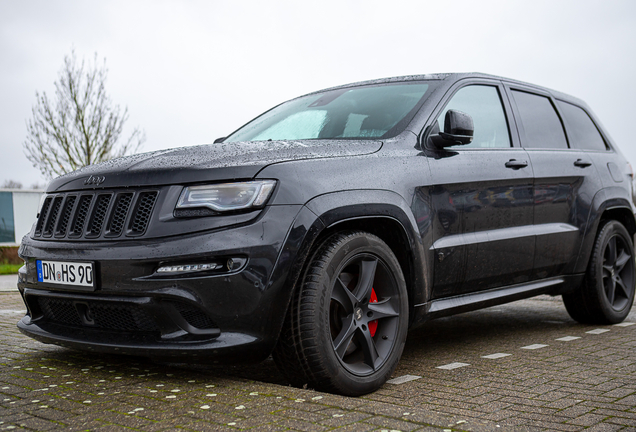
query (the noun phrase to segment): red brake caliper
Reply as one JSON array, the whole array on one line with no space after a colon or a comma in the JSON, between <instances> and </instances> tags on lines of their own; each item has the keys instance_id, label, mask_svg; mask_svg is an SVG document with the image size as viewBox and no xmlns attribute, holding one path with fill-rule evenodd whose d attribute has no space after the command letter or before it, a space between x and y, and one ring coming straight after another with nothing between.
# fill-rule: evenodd
<instances>
[{"instance_id":1,"label":"red brake caliper","mask_svg":"<svg viewBox=\"0 0 636 432\"><path fill-rule=\"evenodd\" d=\"M375 320L368 323L369 332L373 338L376 332L378 323L377 320ZM370 303L377 303L378 299L374 289L372 287L372 290L370 298Z\"/></svg>"}]
</instances>

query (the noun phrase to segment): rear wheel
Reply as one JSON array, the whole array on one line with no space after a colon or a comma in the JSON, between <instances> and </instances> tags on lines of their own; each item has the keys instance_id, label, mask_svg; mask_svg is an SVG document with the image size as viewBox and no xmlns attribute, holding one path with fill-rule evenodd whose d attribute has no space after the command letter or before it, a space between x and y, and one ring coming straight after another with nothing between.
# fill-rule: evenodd
<instances>
[{"instance_id":1,"label":"rear wheel","mask_svg":"<svg viewBox=\"0 0 636 432\"><path fill-rule=\"evenodd\" d=\"M306 385L319 390L354 396L365 394L377 389L392 375L402 353L407 330L408 308L406 285L398 262L390 248L380 238L365 232L335 233L319 247L311 258L299 287L294 293L282 333L274 353L274 358L282 373L296 386Z\"/></svg>"},{"instance_id":2,"label":"rear wheel","mask_svg":"<svg viewBox=\"0 0 636 432\"><path fill-rule=\"evenodd\" d=\"M630 312L634 298L636 276L635 271L634 250L631 237L623 225L617 221L608 221L599 231L590 260L583 285L579 291L563 296L564 303L568 312L573 319L582 323L595 324L611 324L623 321Z\"/></svg>"}]
</instances>

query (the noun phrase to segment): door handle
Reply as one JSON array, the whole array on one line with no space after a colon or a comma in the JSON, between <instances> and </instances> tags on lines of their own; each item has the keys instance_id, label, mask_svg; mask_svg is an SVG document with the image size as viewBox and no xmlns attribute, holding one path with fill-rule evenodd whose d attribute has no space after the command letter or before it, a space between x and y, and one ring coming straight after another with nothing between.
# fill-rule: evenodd
<instances>
[{"instance_id":1,"label":"door handle","mask_svg":"<svg viewBox=\"0 0 636 432\"><path fill-rule=\"evenodd\" d=\"M582 167L582 168L587 167L592 165L592 162L591 162L587 160L578 158L574 163L575 166Z\"/></svg>"},{"instance_id":2,"label":"door handle","mask_svg":"<svg viewBox=\"0 0 636 432\"><path fill-rule=\"evenodd\" d=\"M512 159L505 163L506 168L517 169L527 167L528 164L527 161L517 161L516 159Z\"/></svg>"}]
</instances>

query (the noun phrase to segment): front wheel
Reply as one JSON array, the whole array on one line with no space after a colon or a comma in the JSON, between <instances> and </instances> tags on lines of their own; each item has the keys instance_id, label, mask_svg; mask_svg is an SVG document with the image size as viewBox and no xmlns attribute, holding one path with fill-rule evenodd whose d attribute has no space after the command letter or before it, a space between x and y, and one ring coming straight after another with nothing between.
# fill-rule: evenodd
<instances>
[{"instance_id":1,"label":"front wheel","mask_svg":"<svg viewBox=\"0 0 636 432\"><path fill-rule=\"evenodd\" d=\"M282 373L287 376L291 383L298 386L307 385L315 389L351 396L366 394L380 388L393 372L403 351L408 325L408 305L406 285L399 263L389 247L380 238L365 232L348 232L333 234L318 248L310 259L299 287L295 290L282 333L274 353L274 358Z\"/></svg>"},{"instance_id":2,"label":"front wheel","mask_svg":"<svg viewBox=\"0 0 636 432\"><path fill-rule=\"evenodd\" d=\"M563 295L564 304L571 317L577 321L588 324L610 324L622 322L630 312L634 299L636 277L635 270L634 250L631 237L623 225L617 221L610 221L602 226L597 236L584 281L580 289L575 293Z\"/></svg>"}]
</instances>

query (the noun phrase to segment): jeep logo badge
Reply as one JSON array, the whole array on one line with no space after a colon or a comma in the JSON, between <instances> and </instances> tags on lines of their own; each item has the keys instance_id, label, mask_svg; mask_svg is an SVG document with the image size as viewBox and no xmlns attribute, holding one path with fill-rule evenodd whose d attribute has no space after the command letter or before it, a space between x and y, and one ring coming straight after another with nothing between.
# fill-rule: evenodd
<instances>
[{"instance_id":1,"label":"jeep logo badge","mask_svg":"<svg viewBox=\"0 0 636 432\"><path fill-rule=\"evenodd\" d=\"M84 185L93 185L97 186L104 182L106 177L102 176L95 176L91 175L84 181Z\"/></svg>"}]
</instances>

